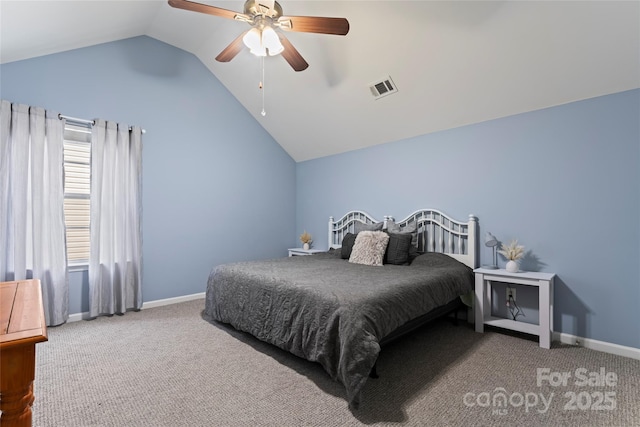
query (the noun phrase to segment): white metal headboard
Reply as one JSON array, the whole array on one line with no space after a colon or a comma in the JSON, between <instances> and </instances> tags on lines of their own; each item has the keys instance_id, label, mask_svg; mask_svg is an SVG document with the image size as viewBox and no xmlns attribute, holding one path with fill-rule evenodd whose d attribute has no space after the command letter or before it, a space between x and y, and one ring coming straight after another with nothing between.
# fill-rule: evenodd
<instances>
[{"instance_id":1,"label":"white metal headboard","mask_svg":"<svg viewBox=\"0 0 640 427\"><path fill-rule=\"evenodd\" d=\"M477 218L473 215L469 215L468 221L464 222L453 219L442 212L434 209L421 209L411 214L396 224L402 228L411 227L415 224L418 232L418 252L434 252L443 253L448 255L472 268L476 268L478 264L476 249L477 243Z\"/></svg>"},{"instance_id":2,"label":"white metal headboard","mask_svg":"<svg viewBox=\"0 0 640 427\"><path fill-rule=\"evenodd\" d=\"M478 267L477 245L478 239L478 219L471 214L466 222L455 220L440 211L433 209L422 209L414 212L401 221L395 223L402 229L415 225L418 233L418 252L436 252L446 254L472 268ZM353 232L353 225L357 220L367 224L380 222L363 211L351 211L335 222L331 216L329 222L329 248L340 248L343 236L349 232ZM384 230L389 220L393 220L393 216L384 216Z\"/></svg>"},{"instance_id":3,"label":"white metal headboard","mask_svg":"<svg viewBox=\"0 0 640 427\"><path fill-rule=\"evenodd\" d=\"M358 221L367 224L374 224L382 221L377 220L370 215L363 211L356 211L350 211L337 221L334 221L334 217L329 217L328 232L328 238L329 248L340 248L342 243L343 238L348 232L354 233L354 224ZM383 221L385 222L384 226L386 229L386 224L387 216L385 216Z\"/></svg>"}]
</instances>

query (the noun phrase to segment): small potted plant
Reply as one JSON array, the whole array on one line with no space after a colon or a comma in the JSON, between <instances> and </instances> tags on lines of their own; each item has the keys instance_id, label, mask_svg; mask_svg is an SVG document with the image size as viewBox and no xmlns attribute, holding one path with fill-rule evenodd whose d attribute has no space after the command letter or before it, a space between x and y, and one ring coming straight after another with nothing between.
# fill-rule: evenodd
<instances>
[{"instance_id":1,"label":"small potted plant","mask_svg":"<svg viewBox=\"0 0 640 427\"><path fill-rule=\"evenodd\" d=\"M502 243L501 248L498 252L502 255L509 260L506 265L506 270L509 272L514 273L519 271L519 266L517 262L516 262L524 256L524 246L518 245L518 240L512 240L510 244L506 246Z\"/></svg>"},{"instance_id":2,"label":"small potted plant","mask_svg":"<svg viewBox=\"0 0 640 427\"><path fill-rule=\"evenodd\" d=\"M308 232L307 234L306 229L300 236L300 240L303 244L303 248L304 250L308 250L310 249L310 245L312 241L312 237Z\"/></svg>"}]
</instances>

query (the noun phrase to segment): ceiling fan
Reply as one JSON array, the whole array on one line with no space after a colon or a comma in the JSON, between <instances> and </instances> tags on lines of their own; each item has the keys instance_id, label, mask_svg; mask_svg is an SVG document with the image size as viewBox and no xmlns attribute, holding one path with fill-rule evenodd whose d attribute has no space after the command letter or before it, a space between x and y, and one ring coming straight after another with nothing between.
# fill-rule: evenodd
<instances>
[{"instance_id":1,"label":"ceiling fan","mask_svg":"<svg viewBox=\"0 0 640 427\"><path fill-rule=\"evenodd\" d=\"M186 0L169 0L168 3L173 7L196 12L203 13L248 23L252 27L233 40L215 59L220 62L230 62L243 48L243 44L247 46L254 55L261 56L281 54L295 71L303 71L308 67L308 63L281 32L276 33L275 28L286 31L341 35L346 35L349 30L349 21L344 18L297 16L283 16L282 8L279 3L273 0L247 0L244 5L244 12L241 13L217 7Z\"/></svg>"}]
</instances>

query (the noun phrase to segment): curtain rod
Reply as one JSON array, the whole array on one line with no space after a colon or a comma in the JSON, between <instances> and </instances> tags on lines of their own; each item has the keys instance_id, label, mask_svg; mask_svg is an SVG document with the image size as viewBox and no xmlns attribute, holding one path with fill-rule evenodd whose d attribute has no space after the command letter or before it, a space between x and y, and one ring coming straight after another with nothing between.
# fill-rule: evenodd
<instances>
[{"instance_id":1,"label":"curtain rod","mask_svg":"<svg viewBox=\"0 0 640 427\"><path fill-rule=\"evenodd\" d=\"M74 122L89 125L95 125L95 120L89 120L78 118L73 117L60 114L58 114L59 119L61 120L63 119ZM142 129L141 131L143 135L144 134L146 133L146 129ZM131 130L131 127L128 129Z\"/></svg>"}]
</instances>

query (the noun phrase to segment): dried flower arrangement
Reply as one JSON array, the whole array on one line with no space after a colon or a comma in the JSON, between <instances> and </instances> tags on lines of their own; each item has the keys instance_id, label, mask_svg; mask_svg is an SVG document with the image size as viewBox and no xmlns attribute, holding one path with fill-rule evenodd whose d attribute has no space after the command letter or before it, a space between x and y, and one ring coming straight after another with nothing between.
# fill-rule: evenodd
<instances>
[{"instance_id":1,"label":"dried flower arrangement","mask_svg":"<svg viewBox=\"0 0 640 427\"><path fill-rule=\"evenodd\" d=\"M308 232L307 234L306 229L303 234L300 235L300 241L304 244L308 244L312 242L312 237Z\"/></svg>"},{"instance_id":2,"label":"dried flower arrangement","mask_svg":"<svg viewBox=\"0 0 640 427\"><path fill-rule=\"evenodd\" d=\"M509 260L515 261L521 259L524 255L524 246L518 245L518 240L512 240L510 244L506 246L503 244L501 245L501 249L497 251L504 256Z\"/></svg>"}]
</instances>

